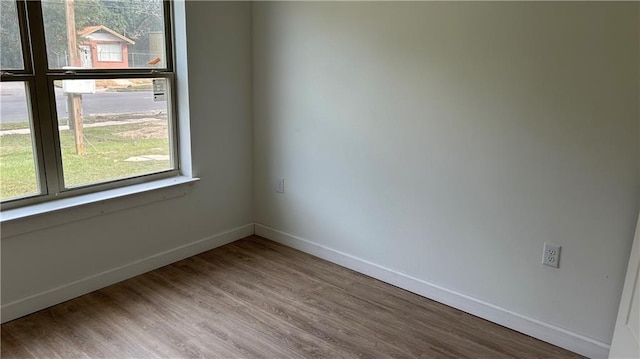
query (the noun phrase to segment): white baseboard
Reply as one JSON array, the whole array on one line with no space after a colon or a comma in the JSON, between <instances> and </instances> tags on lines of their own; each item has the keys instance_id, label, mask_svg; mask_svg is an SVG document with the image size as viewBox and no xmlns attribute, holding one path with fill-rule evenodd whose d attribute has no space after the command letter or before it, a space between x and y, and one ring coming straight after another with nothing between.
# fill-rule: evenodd
<instances>
[{"instance_id":1,"label":"white baseboard","mask_svg":"<svg viewBox=\"0 0 640 359\"><path fill-rule=\"evenodd\" d=\"M508 310L486 302L393 270L260 224L249 224L206 238L115 268L6 304L1 305L1 323L6 322L141 274L240 239L255 234L356 271L452 307L558 346L591 358L608 358L609 344L564 329Z\"/></svg>"},{"instance_id":2,"label":"white baseboard","mask_svg":"<svg viewBox=\"0 0 640 359\"><path fill-rule=\"evenodd\" d=\"M49 290L5 304L1 305L1 319L3 323L88 293L161 267L192 256L254 234L254 224L249 224L221 233L160 253L147 257L125 265L102 272Z\"/></svg>"},{"instance_id":3,"label":"white baseboard","mask_svg":"<svg viewBox=\"0 0 640 359\"><path fill-rule=\"evenodd\" d=\"M367 261L260 224L255 224L255 234L282 244L302 251L361 273L436 301L498 324L541 340L591 358L607 358L610 346L606 343L567 330L505 309L484 301L456 292L435 284L395 271Z\"/></svg>"}]
</instances>

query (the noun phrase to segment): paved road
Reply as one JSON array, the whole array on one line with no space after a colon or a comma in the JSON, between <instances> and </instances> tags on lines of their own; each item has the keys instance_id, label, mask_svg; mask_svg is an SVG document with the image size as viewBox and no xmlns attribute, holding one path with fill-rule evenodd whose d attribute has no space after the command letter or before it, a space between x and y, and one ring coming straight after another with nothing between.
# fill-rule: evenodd
<instances>
[{"instance_id":1,"label":"paved road","mask_svg":"<svg viewBox=\"0 0 640 359\"><path fill-rule=\"evenodd\" d=\"M140 113L151 111L166 111L167 102L153 101L153 93L145 91L138 91L134 92L98 92L94 94L83 94L83 110L84 116L103 114ZM21 122L27 120L26 98L22 87L12 83L12 87L7 87L4 82L0 94L0 123ZM56 103L58 118L68 118L66 106L67 96L62 93L61 89L56 88Z\"/></svg>"}]
</instances>

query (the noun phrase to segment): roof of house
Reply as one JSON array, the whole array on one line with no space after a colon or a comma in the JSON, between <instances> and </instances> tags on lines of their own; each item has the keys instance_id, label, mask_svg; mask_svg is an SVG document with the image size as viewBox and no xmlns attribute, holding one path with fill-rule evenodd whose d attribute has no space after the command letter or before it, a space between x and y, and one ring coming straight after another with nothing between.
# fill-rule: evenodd
<instances>
[{"instance_id":1,"label":"roof of house","mask_svg":"<svg viewBox=\"0 0 640 359\"><path fill-rule=\"evenodd\" d=\"M86 37L100 30L108 33L120 39L124 42L134 45L135 41L132 40L103 25L97 25L95 26L87 26L82 30L78 32L78 35Z\"/></svg>"}]
</instances>

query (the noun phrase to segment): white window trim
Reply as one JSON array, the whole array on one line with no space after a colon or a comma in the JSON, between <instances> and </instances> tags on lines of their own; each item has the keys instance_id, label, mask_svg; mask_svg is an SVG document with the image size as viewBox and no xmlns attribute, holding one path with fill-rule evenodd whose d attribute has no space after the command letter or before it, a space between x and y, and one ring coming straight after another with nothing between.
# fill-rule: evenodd
<instances>
[{"instance_id":1,"label":"white window trim","mask_svg":"<svg viewBox=\"0 0 640 359\"><path fill-rule=\"evenodd\" d=\"M51 70L46 62L46 43L35 41L36 46L29 46L28 42L36 38L31 35L23 37L23 53L31 60L26 62L24 70L11 70L2 74L3 81L28 82L30 86L32 103L32 113L42 115L34 118L32 128L35 132L36 162L40 192L35 195L3 199L0 210L6 210L33 205L43 202L107 190L121 186L135 185L141 182L183 175L190 176L190 163L186 172L182 170L181 158L190 159L190 155L182 156L179 151L180 142L189 143L188 127L182 134L177 126L179 122L188 123L188 112L178 111L175 90L179 80L186 81L186 76L177 77L175 51L168 51L167 66L157 70L133 69L105 69L96 71L82 69L77 72L56 68ZM171 98L171 102L167 109L171 111L170 118L171 168L159 172L136 174L120 179L103 181L68 187L63 178L64 165L58 140L53 125L47 125L56 121L52 103L45 100L52 97L52 80L106 78L137 78L138 74L144 78L170 78L171 84L167 90ZM41 4L24 0L20 0L17 7L21 25L21 34L44 32L44 15L40 16ZM174 17L166 10L163 15L167 21L165 25L166 43L172 45L176 38L174 27L183 32L185 27L184 10ZM174 1L172 3L184 8L184 0ZM165 10L169 9L169 3L163 1L162 5ZM181 120L177 118L177 112L186 117ZM188 89L187 85L180 85L181 90ZM33 63L33 68L27 65ZM179 37L186 40L186 36ZM179 55L186 58L186 54ZM38 102L38 98L45 99Z\"/></svg>"},{"instance_id":2,"label":"white window trim","mask_svg":"<svg viewBox=\"0 0 640 359\"><path fill-rule=\"evenodd\" d=\"M186 195L191 187L199 178L180 176L133 185L61 199L3 211L0 215L2 224L2 239L62 224L89 218L168 199Z\"/></svg>"},{"instance_id":3,"label":"white window trim","mask_svg":"<svg viewBox=\"0 0 640 359\"><path fill-rule=\"evenodd\" d=\"M1 238L4 239L54 226L72 222L168 199L186 195L194 184L201 179L193 176L192 169L190 128L189 93L187 65L187 49L185 0L174 0L174 46L175 58L174 67L176 86L175 102L178 127L178 148L181 175L158 180L131 185L45 202L0 211L0 223L2 227Z\"/></svg>"}]
</instances>

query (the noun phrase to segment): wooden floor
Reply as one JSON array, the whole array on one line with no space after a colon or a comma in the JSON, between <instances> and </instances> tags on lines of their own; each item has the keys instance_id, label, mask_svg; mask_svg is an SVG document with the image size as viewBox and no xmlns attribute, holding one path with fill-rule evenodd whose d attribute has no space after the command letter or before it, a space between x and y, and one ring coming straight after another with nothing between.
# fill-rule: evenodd
<instances>
[{"instance_id":1,"label":"wooden floor","mask_svg":"<svg viewBox=\"0 0 640 359\"><path fill-rule=\"evenodd\" d=\"M580 357L572 353L303 253L258 237L249 237L5 324L1 328L1 358L238 358L388 358L565 358Z\"/></svg>"}]
</instances>

